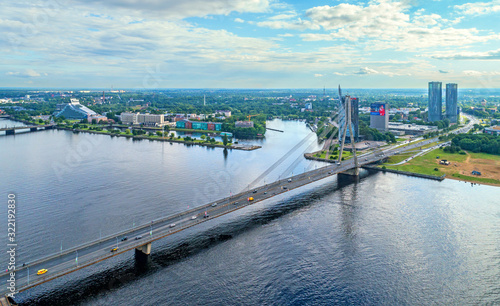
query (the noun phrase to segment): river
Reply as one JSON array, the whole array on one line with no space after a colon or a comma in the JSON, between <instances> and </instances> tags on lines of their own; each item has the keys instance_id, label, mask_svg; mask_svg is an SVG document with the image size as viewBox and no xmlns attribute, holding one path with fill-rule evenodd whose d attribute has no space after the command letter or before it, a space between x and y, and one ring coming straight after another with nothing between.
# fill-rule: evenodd
<instances>
[{"instance_id":1,"label":"river","mask_svg":"<svg viewBox=\"0 0 500 306\"><path fill-rule=\"evenodd\" d=\"M23 305L201 305L242 305L423 304L500 304L500 188L448 180L440 182L410 177L379 173L363 178L360 183L339 187L336 179L325 179L195 227L153 244L153 251L147 271L135 266L132 251L19 294L16 299ZM315 135L300 122L274 120L267 125L286 132L267 131L265 139L243 142L262 145L262 149L249 152L159 142L54 130L0 137L0 193L6 203L0 211L0 219L6 220L7 193L14 192L17 198L17 219L18 263L25 262L140 224L268 182L324 165L303 159L303 153L320 149ZM0 263L5 266L8 259L7 255L0 257ZM2 127L11 121L1 120Z\"/></svg>"}]
</instances>

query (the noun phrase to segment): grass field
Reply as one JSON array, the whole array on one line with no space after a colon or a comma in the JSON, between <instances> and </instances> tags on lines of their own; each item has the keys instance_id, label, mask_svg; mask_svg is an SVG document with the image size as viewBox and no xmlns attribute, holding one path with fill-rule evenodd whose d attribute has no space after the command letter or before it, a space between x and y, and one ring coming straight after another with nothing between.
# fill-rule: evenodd
<instances>
[{"instance_id":1,"label":"grass field","mask_svg":"<svg viewBox=\"0 0 500 306\"><path fill-rule=\"evenodd\" d=\"M388 169L438 176L445 174L447 178L500 186L500 156L481 153L468 153L465 155L448 153L441 149L436 149L424 155L417 157L402 165L390 166L403 160L411 155L407 154L397 155L389 158L388 162L384 166ZM451 165L443 165L438 162L441 160L448 160ZM481 176L476 176L471 174L473 170L481 172Z\"/></svg>"},{"instance_id":2,"label":"grass field","mask_svg":"<svg viewBox=\"0 0 500 306\"><path fill-rule=\"evenodd\" d=\"M412 151L412 152L404 153L405 154L394 155L388 158L387 164L395 164L401 162L411 156L412 156L418 152Z\"/></svg>"},{"instance_id":3,"label":"grass field","mask_svg":"<svg viewBox=\"0 0 500 306\"><path fill-rule=\"evenodd\" d=\"M343 156L344 160L347 160L352 157L352 153L348 151L343 151L342 158ZM314 157L322 158L325 159L326 157L326 151L322 151L315 154L314 153ZM337 160L338 158L338 153L339 153L338 151L334 153L330 153L329 156L334 156L334 159ZM319 155L318 157L318 153L320 153Z\"/></svg>"}]
</instances>

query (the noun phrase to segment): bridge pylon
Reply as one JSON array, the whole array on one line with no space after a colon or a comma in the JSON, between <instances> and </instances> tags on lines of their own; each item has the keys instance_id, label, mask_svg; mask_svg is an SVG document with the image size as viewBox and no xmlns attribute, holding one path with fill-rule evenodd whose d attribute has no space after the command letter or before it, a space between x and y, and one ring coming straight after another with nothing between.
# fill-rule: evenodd
<instances>
[{"instance_id":1,"label":"bridge pylon","mask_svg":"<svg viewBox=\"0 0 500 306\"><path fill-rule=\"evenodd\" d=\"M351 169L338 174L339 179L340 178L348 176L354 177L354 181L359 181L359 165L357 157L353 130L352 126L351 111L351 100L350 96L346 95L345 97L342 97L341 90L339 84L339 96L341 107L343 103L345 115L345 125L343 128L342 137L340 145L341 145L340 149L338 162L341 163L342 159L342 155L345 144L345 140L347 129L349 129L353 155L355 167Z\"/></svg>"}]
</instances>

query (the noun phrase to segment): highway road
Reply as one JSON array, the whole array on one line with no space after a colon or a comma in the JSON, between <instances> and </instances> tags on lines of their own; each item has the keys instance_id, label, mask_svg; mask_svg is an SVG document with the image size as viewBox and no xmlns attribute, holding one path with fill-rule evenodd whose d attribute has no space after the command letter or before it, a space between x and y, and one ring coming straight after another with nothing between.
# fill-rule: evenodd
<instances>
[{"instance_id":1,"label":"highway road","mask_svg":"<svg viewBox=\"0 0 500 306\"><path fill-rule=\"evenodd\" d=\"M203 205L181 213L154 220L149 224L145 224L78 246L24 264L18 263L15 271L16 285L18 291L23 291L46 282L136 248L174 234L185 229L275 196L353 168L355 159L350 159L339 164L333 164L274 182L213 202ZM358 161L360 166L378 161L384 158L437 141L437 137L420 142L399 145L359 156ZM2 272L0 276L1 283L6 284L9 277L8 272ZM0 289L0 294L8 294L5 284ZM37 275L37 271L41 269L48 269L44 275ZM474 123L472 119L469 128ZM113 247L118 249L112 252ZM154 252L154 245L151 251ZM253 196L253 200L248 199Z\"/></svg>"}]
</instances>

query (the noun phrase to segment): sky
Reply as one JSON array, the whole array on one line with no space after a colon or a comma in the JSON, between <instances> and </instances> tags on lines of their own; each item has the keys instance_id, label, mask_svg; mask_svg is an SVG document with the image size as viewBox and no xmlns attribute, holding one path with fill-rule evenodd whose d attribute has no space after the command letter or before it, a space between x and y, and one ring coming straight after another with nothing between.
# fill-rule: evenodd
<instances>
[{"instance_id":1,"label":"sky","mask_svg":"<svg viewBox=\"0 0 500 306\"><path fill-rule=\"evenodd\" d=\"M426 88L429 81L458 84L459 88L500 88L500 0L486 1L435 0L405 1L377 0L358 1L316 0L304 1L286 0L19 0L3 1L0 15L0 87L130 88L135 89L177 88L334 88L339 84L347 88Z\"/></svg>"}]
</instances>

